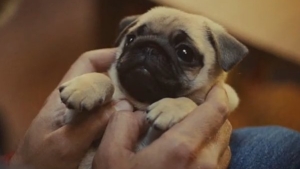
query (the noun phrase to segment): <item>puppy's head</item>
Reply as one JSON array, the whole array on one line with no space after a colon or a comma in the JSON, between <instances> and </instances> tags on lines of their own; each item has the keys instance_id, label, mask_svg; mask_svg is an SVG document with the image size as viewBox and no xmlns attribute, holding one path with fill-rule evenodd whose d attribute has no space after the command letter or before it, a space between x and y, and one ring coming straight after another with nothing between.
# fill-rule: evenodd
<instances>
[{"instance_id":1,"label":"puppy's head","mask_svg":"<svg viewBox=\"0 0 300 169\"><path fill-rule=\"evenodd\" d=\"M117 59L113 66L115 70L119 86L123 92L130 96L137 101L143 103L152 103L166 97L172 98L185 96L196 90L209 86L240 62L248 52L247 48L224 30L221 26L202 16L190 14L174 9L163 7L157 7L152 9L143 15L126 17L120 23L120 33L116 43L118 50Z\"/></svg>"}]
</instances>

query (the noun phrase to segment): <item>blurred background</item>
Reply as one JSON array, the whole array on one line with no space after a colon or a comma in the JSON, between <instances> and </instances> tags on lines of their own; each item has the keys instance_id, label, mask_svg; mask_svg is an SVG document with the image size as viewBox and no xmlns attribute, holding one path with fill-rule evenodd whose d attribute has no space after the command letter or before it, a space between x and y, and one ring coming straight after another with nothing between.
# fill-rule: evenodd
<instances>
[{"instance_id":1,"label":"blurred background","mask_svg":"<svg viewBox=\"0 0 300 169\"><path fill-rule=\"evenodd\" d=\"M111 47L116 37L118 23L124 16L143 13L152 7L160 5L169 6L193 13L201 14L220 23L232 34L249 47L250 53L246 59L230 73L228 81L239 93L241 100L239 108L231 115L230 119L234 128L249 126L272 125L280 125L300 131L300 105L299 101L300 93L300 26L299 11L300 1L270 0L259 1L247 0L242 1L234 0L223 1L209 0L157 0L153 1L137 0L54 0L0 0L0 7L0 131L1 135L0 144L0 150L7 152L13 151L34 117L38 113L46 98L54 88L72 63L85 51L107 47Z\"/></svg>"}]
</instances>

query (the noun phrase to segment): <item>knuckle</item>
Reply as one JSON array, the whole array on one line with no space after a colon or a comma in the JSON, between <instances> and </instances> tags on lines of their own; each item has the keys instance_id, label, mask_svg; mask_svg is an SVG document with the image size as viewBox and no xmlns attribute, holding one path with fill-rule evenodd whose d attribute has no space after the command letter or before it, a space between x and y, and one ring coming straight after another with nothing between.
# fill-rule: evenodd
<instances>
[{"instance_id":1,"label":"knuckle","mask_svg":"<svg viewBox=\"0 0 300 169\"><path fill-rule=\"evenodd\" d=\"M219 112L223 114L227 114L228 110L228 107L226 103L219 103L218 105L217 103L217 108Z\"/></svg>"},{"instance_id":2,"label":"knuckle","mask_svg":"<svg viewBox=\"0 0 300 169\"><path fill-rule=\"evenodd\" d=\"M187 160L194 159L196 155L196 151L195 147L194 147L186 141L174 141L169 140L172 142L169 142L167 150L168 150L169 157L170 157L176 160ZM173 144L170 144L171 143Z\"/></svg>"},{"instance_id":3,"label":"knuckle","mask_svg":"<svg viewBox=\"0 0 300 169\"><path fill-rule=\"evenodd\" d=\"M69 144L68 141L65 140L53 135L51 135L45 139L45 146L46 146L58 157L62 159L67 159L71 158L72 154L74 154L73 150L70 146L70 142Z\"/></svg>"},{"instance_id":4,"label":"knuckle","mask_svg":"<svg viewBox=\"0 0 300 169\"><path fill-rule=\"evenodd\" d=\"M188 144L184 142L181 142L181 143L176 146L178 147L175 147L174 151L175 149L175 151L179 156L180 157L189 157L194 155L194 151L192 147Z\"/></svg>"},{"instance_id":5,"label":"knuckle","mask_svg":"<svg viewBox=\"0 0 300 169\"><path fill-rule=\"evenodd\" d=\"M222 115L223 116L227 117L227 116L229 109L226 103L224 103L218 102L220 103L216 103L214 106L214 107L218 113Z\"/></svg>"}]
</instances>

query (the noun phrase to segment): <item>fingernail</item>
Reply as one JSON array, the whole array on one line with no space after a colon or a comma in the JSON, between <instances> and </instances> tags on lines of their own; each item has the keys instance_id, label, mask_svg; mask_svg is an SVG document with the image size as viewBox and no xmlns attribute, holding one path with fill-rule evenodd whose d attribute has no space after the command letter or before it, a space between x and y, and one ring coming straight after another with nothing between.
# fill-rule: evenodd
<instances>
[{"instance_id":1,"label":"fingernail","mask_svg":"<svg viewBox=\"0 0 300 169\"><path fill-rule=\"evenodd\" d=\"M123 100L119 102L118 102L114 107L116 111L132 111L133 109L133 108L128 101Z\"/></svg>"}]
</instances>

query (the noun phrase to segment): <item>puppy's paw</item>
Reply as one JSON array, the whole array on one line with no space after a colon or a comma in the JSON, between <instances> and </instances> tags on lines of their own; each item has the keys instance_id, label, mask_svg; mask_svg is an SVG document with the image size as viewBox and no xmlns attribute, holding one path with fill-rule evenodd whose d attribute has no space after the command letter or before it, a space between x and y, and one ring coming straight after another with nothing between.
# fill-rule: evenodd
<instances>
[{"instance_id":1,"label":"puppy's paw","mask_svg":"<svg viewBox=\"0 0 300 169\"><path fill-rule=\"evenodd\" d=\"M186 116L193 110L198 106L191 100L191 99L183 97L179 98L174 98L176 99L170 98L166 98L158 101L149 106L147 112L147 121L153 124L155 128L162 130L166 130L168 129L180 121Z\"/></svg>"},{"instance_id":2,"label":"puppy's paw","mask_svg":"<svg viewBox=\"0 0 300 169\"><path fill-rule=\"evenodd\" d=\"M89 111L97 106L105 103L111 100L113 93L114 89L110 79L103 74L97 73L91 73L82 75L71 80L61 85L59 89L62 102L70 109L73 109L79 111Z\"/></svg>"}]
</instances>

